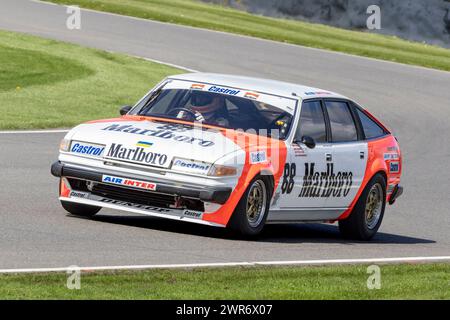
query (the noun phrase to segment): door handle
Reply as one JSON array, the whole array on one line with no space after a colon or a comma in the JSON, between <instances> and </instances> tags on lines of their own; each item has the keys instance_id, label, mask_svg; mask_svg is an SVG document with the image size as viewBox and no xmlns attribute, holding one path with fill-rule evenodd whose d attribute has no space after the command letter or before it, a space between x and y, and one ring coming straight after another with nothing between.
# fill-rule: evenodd
<instances>
[{"instance_id":1,"label":"door handle","mask_svg":"<svg viewBox=\"0 0 450 320\"><path fill-rule=\"evenodd\" d=\"M365 154L362 150L362 152L360 152L360 159L364 159L365 158Z\"/></svg>"},{"instance_id":2,"label":"door handle","mask_svg":"<svg viewBox=\"0 0 450 320\"><path fill-rule=\"evenodd\" d=\"M327 153L326 156L326 161L332 161L332 154Z\"/></svg>"}]
</instances>

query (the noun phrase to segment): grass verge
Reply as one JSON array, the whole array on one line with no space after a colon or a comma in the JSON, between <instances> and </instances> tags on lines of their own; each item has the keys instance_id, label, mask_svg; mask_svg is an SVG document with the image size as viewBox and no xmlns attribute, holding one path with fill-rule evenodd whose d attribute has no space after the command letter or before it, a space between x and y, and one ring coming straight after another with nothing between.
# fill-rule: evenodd
<instances>
[{"instance_id":1,"label":"grass verge","mask_svg":"<svg viewBox=\"0 0 450 320\"><path fill-rule=\"evenodd\" d=\"M121 105L134 103L165 76L183 72L174 68L123 55L110 53L55 41L11 32L0 31L0 92L0 129L21 129L69 127L87 120L118 115L118 111Z\"/></svg>"},{"instance_id":2,"label":"grass verge","mask_svg":"<svg viewBox=\"0 0 450 320\"><path fill-rule=\"evenodd\" d=\"M450 50L420 43L403 40L392 36L386 36L367 32L353 31L315 24L292 20L270 18L251 14L218 5L204 3L192 0L46 0L54 3L76 5L92 9L148 19L246 35L272 40L312 47L325 49L374 58L450 71Z\"/></svg>"},{"instance_id":3,"label":"grass verge","mask_svg":"<svg viewBox=\"0 0 450 320\"><path fill-rule=\"evenodd\" d=\"M450 299L450 264L419 264L415 265L381 265L381 289L368 290L367 285L368 276L367 266L285 267L248 267L213 269L130 271L115 272L85 273L81 274L81 290L67 290L67 274L22 274L0 275L0 299Z\"/></svg>"}]
</instances>

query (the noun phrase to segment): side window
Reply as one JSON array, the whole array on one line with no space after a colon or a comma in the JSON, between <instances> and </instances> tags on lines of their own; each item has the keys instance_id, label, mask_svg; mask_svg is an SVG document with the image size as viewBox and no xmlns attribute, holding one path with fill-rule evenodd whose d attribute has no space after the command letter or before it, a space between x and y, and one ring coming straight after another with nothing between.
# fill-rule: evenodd
<instances>
[{"instance_id":1,"label":"side window","mask_svg":"<svg viewBox=\"0 0 450 320\"><path fill-rule=\"evenodd\" d=\"M331 132L332 138L332 142L341 142L354 141L358 140L357 130L351 113L347 103L340 101L325 101L325 103L330 122Z\"/></svg>"},{"instance_id":2,"label":"side window","mask_svg":"<svg viewBox=\"0 0 450 320\"><path fill-rule=\"evenodd\" d=\"M361 122L366 139L369 139L379 137L384 135L385 133L383 129L375 122L371 119L363 112L358 108L355 108L356 111L361 121Z\"/></svg>"},{"instance_id":3,"label":"side window","mask_svg":"<svg viewBox=\"0 0 450 320\"><path fill-rule=\"evenodd\" d=\"M307 101L302 104L301 112L300 116L299 125L296 132L296 139L299 140L304 136L309 136L313 138L316 142L326 142L326 129L324 117L320 101Z\"/></svg>"}]
</instances>

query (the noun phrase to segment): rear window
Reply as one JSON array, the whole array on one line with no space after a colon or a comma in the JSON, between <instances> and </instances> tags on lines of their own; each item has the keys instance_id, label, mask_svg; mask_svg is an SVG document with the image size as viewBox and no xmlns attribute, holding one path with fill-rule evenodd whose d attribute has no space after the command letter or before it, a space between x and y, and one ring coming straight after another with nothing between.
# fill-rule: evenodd
<instances>
[{"instance_id":1,"label":"rear window","mask_svg":"<svg viewBox=\"0 0 450 320\"><path fill-rule=\"evenodd\" d=\"M359 117L363 128L364 134L366 139L370 139L379 137L385 135L385 131L374 121L358 108L356 108L357 113Z\"/></svg>"}]
</instances>

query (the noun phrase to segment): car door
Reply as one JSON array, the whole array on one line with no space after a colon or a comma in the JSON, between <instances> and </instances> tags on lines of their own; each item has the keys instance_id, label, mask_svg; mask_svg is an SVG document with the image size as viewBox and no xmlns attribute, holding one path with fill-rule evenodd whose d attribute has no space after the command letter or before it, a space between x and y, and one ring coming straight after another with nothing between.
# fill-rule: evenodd
<instances>
[{"instance_id":1,"label":"car door","mask_svg":"<svg viewBox=\"0 0 450 320\"><path fill-rule=\"evenodd\" d=\"M289 210L298 209L322 209L325 203L325 199L322 195L321 190L321 177L327 172L327 157L331 157L332 147L327 141L327 128L325 118L325 113L320 99L314 100L306 100L302 104L299 120L293 141L288 147L288 157L285 165L282 179L280 183L281 187L280 208ZM315 143L315 148L308 148L305 144L301 142L303 136L308 136L314 139Z\"/></svg>"},{"instance_id":2,"label":"car door","mask_svg":"<svg viewBox=\"0 0 450 320\"><path fill-rule=\"evenodd\" d=\"M329 162L330 169L329 178L331 186L325 197L325 207L342 208L348 208L355 197L362 183L366 169L368 152L367 142L363 141L361 131L358 127L357 119L352 107L348 101L341 99L323 99L327 118L329 122L331 147L331 158Z\"/></svg>"}]
</instances>

